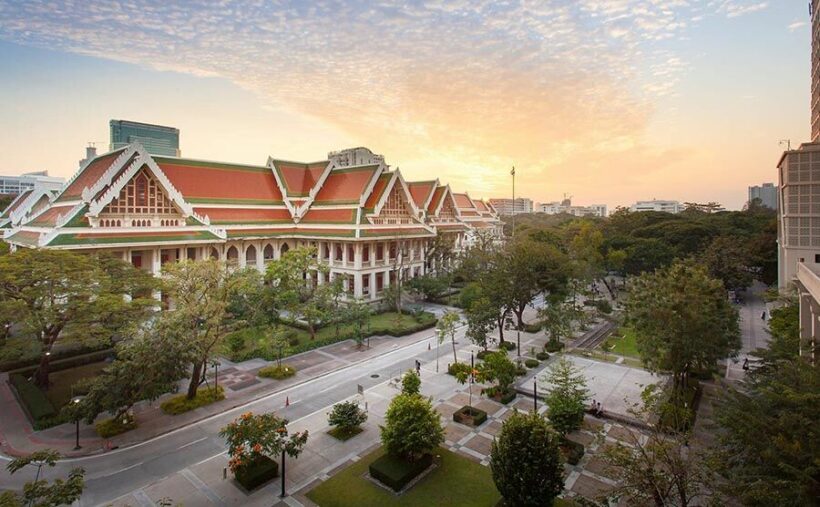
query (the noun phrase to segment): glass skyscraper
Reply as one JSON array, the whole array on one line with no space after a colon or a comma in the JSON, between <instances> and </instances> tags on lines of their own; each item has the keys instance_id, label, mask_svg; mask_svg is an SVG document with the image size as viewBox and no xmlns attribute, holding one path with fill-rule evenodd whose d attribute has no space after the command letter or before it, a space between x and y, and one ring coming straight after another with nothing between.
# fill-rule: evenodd
<instances>
[{"instance_id":1,"label":"glass skyscraper","mask_svg":"<svg viewBox=\"0 0 820 507\"><path fill-rule=\"evenodd\" d=\"M180 157L181 153L179 147L179 129L171 127L142 123L124 120L110 120L110 149L114 150L138 141L150 154L164 156Z\"/></svg>"}]
</instances>

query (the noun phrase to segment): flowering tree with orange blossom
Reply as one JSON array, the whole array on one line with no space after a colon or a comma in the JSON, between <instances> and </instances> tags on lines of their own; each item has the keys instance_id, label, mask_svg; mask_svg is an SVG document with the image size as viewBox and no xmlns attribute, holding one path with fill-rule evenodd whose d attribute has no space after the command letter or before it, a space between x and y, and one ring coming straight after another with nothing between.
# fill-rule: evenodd
<instances>
[{"instance_id":1,"label":"flowering tree with orange blossom","mask_svg":"<svg viewBox=\"0 0 820 507\"><path fill-rule=\"evenodd\" d=\"M289 420L278 417L274 413L254 414L247 412L223 428L219 435L226 439L229 450L229 467L234 474L238 471L257 462L262 457L276 457L283 451L289 456L294 458L299 455L308 438L308 431L299 432L289 435L286 428Z\"/></svg>"}]
</instances>

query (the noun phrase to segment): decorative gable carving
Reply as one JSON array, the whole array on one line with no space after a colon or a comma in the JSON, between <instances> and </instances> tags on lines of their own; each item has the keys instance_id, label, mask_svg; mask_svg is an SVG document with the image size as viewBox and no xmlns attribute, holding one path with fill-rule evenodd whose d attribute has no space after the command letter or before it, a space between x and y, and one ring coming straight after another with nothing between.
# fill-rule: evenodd
<instances>
[{"instance_id":1,"label":"decorative gable carving","mask_svg":"<svg viewBox=\"0 0 820 507\"><path fill-rule=\"evenodd\" d=\"M447 194L444 197L442 205L440 211L437 216L437 221L444 222L454 222L458 220L457 214L451 195Z\"/></svg>"},{"instance_id":2,"label":"decorative gable carving","mask_svg":"<svg viewBox=\"0 0 820 507\"><path fill-rule=\"evenodd\" d=\"M181 212L174 204L158 181L147 168L143 166L121 189L117 197L104 207L97 220L93 221L93 225L108 227L160 227L184 225L185 221Z\"/></svg>"},{"instance_id":3,"label":"decorative gable carving","mask_svg":"<svg viewBox=\"0 0 820 507\"><path fill-rule=\"evenodd\" d=\"M372 223L377 224L391 224L410 223L414 222L413 209L408 200L406 195L398 181L396 180L377 216L372 219Z\"/></svg>"}]
</instances>

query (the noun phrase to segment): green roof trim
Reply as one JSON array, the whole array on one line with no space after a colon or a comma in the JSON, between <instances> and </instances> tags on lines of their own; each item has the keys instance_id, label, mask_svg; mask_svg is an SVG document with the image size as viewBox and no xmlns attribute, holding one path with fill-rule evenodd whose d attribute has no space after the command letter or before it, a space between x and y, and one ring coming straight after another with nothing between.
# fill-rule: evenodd
<instances>
[{"instance_id":1,"label":"green roof trim","mask_svg":"<svg viewBox=\"0 0 820 507\"><path fill-rule=\"evenodd\" d=\"M73 234L69 233L60 235L50 242L47 246L100 245L127 243L155 243L183 241L221 241L221 238L207 231L196 231L192 232L183 232L173 235L163 235L153 236L149 235L141 236L99 236L82 238L80 234Z\"/></svg>"},{"instance_id":2,"label":"green roof trim","mask_svg":"<svg viewBox=\"0 0 820 507\"><path fill-rule=\"evenodd\" d=\"M192 216L188 216L186 220L186 225L191 226L196 226L205 225L201 221Z\"/></svg>"},{"instance_id":3,"label":"green roof trim","mask_svg":"<svg viewBox=\"0 0 820 507\"><path fill-rule=\"evenodd\" d=\"M268 166L261 166L225 163L177 158L152 156L155 162L159 164L180 165L203 167L213 169L232 171L237 170L251 172L269 172Z\"/></svg>"},{"instance_id":4,"label":"green roof trim","mask_svg":"<svg viewBox=\"0 0 820 507\"><path fill-rule=\"evenodd\" d=\"M84 220L84 215L88 209L88 205L85 205L72 217L70 221L66 223L64 227L81 227L85 228L90 227L90 225L87 220Z\"/></svg>"}]
</instances>

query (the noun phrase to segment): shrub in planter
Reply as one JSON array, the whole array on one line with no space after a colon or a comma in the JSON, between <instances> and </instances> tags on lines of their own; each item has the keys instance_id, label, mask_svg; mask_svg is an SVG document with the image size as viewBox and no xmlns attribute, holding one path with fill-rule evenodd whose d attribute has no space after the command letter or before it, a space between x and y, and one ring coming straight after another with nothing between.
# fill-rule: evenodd
<instances>
[{"instance_id":1,"label":"shrub in planter","mask_svg":"<svg viewBox=\"0 0 820 507\"><path fill-rule=\"evenodd\" d=\"M536 359L529 358L531 359L526 359L524 364L529 368L533 368L539 365L541 363Z\"/></svg>"},{"instance_id":2,"label":"shrub in planter","mask_svg":"<svg viewBox=\"0 0 820 507\"><path fill-rule=\"evenodd\" d=\"M225 398L223 386L216 388L199 388L194 398L189 400L185 394L181 394L168 399L160 404L160 408L166 413L172 415L176 415L222 400Z\"/></svg>"},{"instance_id":3,"label":"shrub in planter","mask_svg":"<svg viewBox=\"0 0 820 507\"><path fill-rule=\"evenodd\" d=\"M453 420L461 424L475 427L484 423L487 418L487 413L477 408L468 406L464 406L453 413Z\"/></svg>"},{"instance_id":4,"label":"shrub in planter","mask_svg":"<svg viewBox=\"0 0 820 507\"><path fill-rule=\"evenodd\" d=\"M385 454L369 465L369 470L371 477L386 485L395 491L400 491L410 482L432 465L433 460L431 454L425 454L420 458L414 461L409 461L400 457Z\"/></svg>"},{"instance_id":5,"label":"shrub in planter","mask_svg":"<svg viewBox=\"0 0 820 507\"><path fill-rule=\"evenodd\" d=\"M504 342L500 344L499 348L502 349L509 351L516 350L517 346L516 343L514 343L510 341L504 341Z\"/></svg>"},{"instance_id":6,"label":"shrub in planter","mask_svg":"<svg viewBox=\"0 0 820 507\"><path fill-rule=\"evenodd\" d=\"M458 374L462 373L465 375L469 375L470 371L470 366L469 364L458 362L460 363L453 363L448 366L448 374L454 376L458 376Z\"/></svg>"},{"instance_id":7,"label":"shrub in planter","mask_svg":"<svg viewBox=\"0 0 820 507\"><path fill-rule=\"evenodd\" d=\"M485 359L488 355L494 353L493 351L487 350L481 350L475 354L477 359L481 360Z\"/></svg>"},{"instance_id":8,"label":"shrub in planter","mask_svg":"<svg viewBox=\"0 0 820 507\"><path fill-rule=\"evenodd\" d=\"M330 425L335 427L328 432L336 438L343 441L353 437L362 431L360 427L367 419L367 413L359 407L357 403L353 401L339 403L333 406L332 410L329 414L328 421Z\"/></svg>"},{"instance_id":9,"label":"shrub in planter","mask_svg":"<svg viewBox=\"0 0 820 507\"><path fill-rule=\"evenodd\" d=\"M478 379L483 382L495 382L495 389L497 392L506 393L512 389L512 386L519 367L508 358L506 352L499 352L487 356L484 362L478 368Z\"/></svg>"},{"instance_id":10,"label":"shrub in planter","mask_svg":"<svg viewBox=\"0 0 820 507\"><path fill-rule=\"evenodd\" d=\"M537 333L543 329L543 323L541 322L537 322L535 323L525 324L524 331L528 333Z\"/></svg>"},{"instance_id":11,"label":"shrub in planter","mask_svg":"<svg viewBox=\"0 0 820 507\"><path fill-rule=\"evenodd\" d=\"M49 418L56 416L57 412L42 390L20 374L12 374L10 377L10 382L16 390L19 397L26 408L33 421Z\"/></svg>"},{"instance_id":12,"label":"shrub in planter","mask_svg":"<svg viewBox=\"0 0 820 507\"><path fill-rule=\"evenodd\" d=\"M526 375L527 371L525 367L523 365L519 364L516 367L516 376L522 376Z\"/></svg>"},{"instance_id":13,"label":"shrub in planter","mask_svg":"<svg viewBox=\"0 0 820 507\"><path fill-rule=\"evenodd\" d=\"M492 387L484 390L484 394L485 394L492 399L503 404L507 404L515 399L517 394L513 388L509 388L506 390L502 390L497 387Z\"/></svg>"},{"instance_id":14,"label":"shrub in planter","mask_svg":"<svg viewBox=\"0 0 820 507\"><path fill-rule=\"evenodd\" d=\"M278 477L278 464L274 461L266 456L260 456L251 462L239 468L235 472L235 480L247 491L251 491L277 477Z\"/></svg>"},{"instance_id":15,"label":"shrub in planter","mask_svg":"<svg viewBox=\"0 0 820 507\"><path fill-rule=\"evenodd\" d=\"M583 456L585 452L585 448L582 444L566 438L562 438L560 445L560 450L566 461L568 463L572 465L577 465L580 460Z\"/></svg>"},{"instance_id":16,"label":"shrub in planter","mask_svg":"<svg viewBox=\"0 0 820 507\"><path fill-rule=\"evenodd\" d=\"M95 429L98 435L103 438L109 438L123 433L137 427L137 423L135 417L126 416L106 419L95 424Z\"/></svg>"},{"instance_id":17,"label":"shrub in planter","mask_svg":"<svg viewBox=\"0 0 820 507\"><path fill-rule=\"evenodd\" d=\"M280 380L291 377L296 374L296 369L289 365L269 365L260 369L257 374L259 377L270 378Z\"/></svg>"},{"instance_id":18,"label":"shrub in planter","mask_svg":"<svg viewBox=\"0 0 820 507\"><path fill-rule=\"evenodd\" d=\"M552 353L558 352L564 348L564 344L562 342L558 341L548 341L544 348L547 352Z\"/></svg>"},{"instance_id":19,"label":"shrub in planter","mask_svg":"<svg viewBox=\"0 0 820 507\"><path fill-rule=\"evenodd\" d=\"M549 359L550 355L548 352L538 352L535 356L539 361L543 361Z\"/></svg>"}]
</instances>

